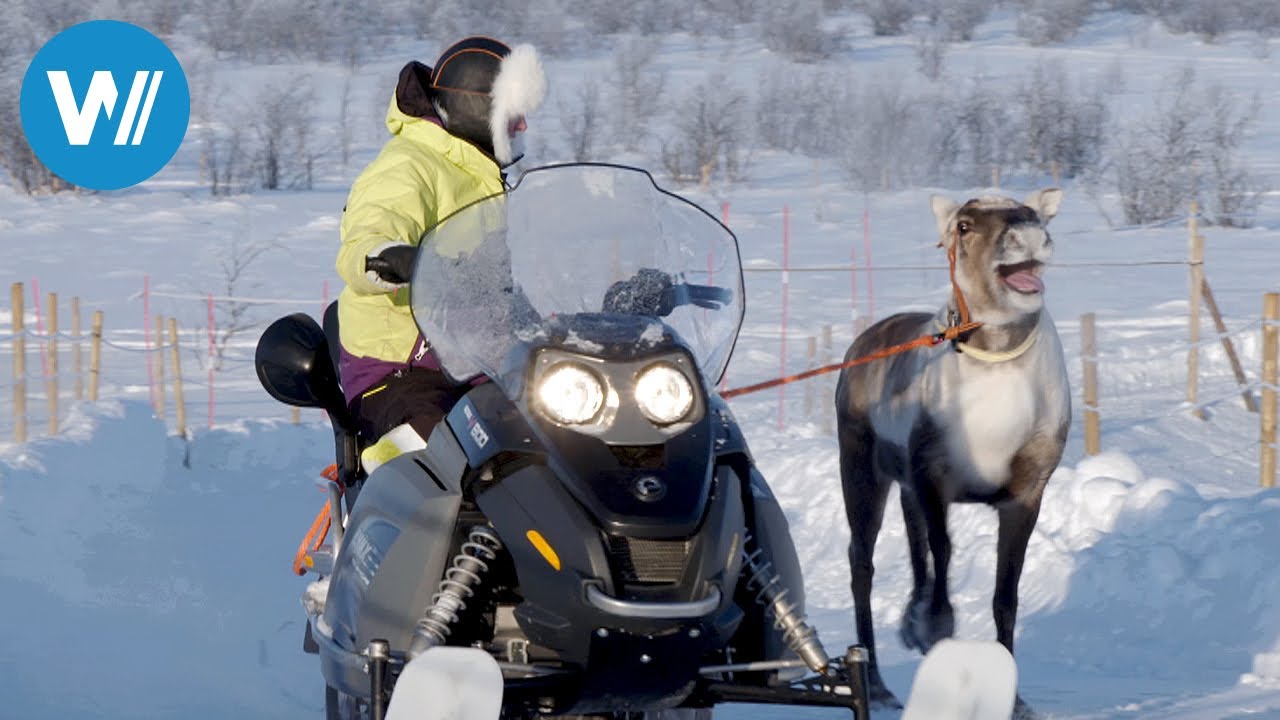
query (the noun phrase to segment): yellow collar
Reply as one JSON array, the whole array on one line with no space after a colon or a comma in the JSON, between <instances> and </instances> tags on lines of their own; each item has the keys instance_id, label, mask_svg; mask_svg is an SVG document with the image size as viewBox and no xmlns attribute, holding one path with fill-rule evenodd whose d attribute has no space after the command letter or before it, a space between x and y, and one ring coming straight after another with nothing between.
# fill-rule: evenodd
<instances>
[{"instance_id":1,"label":"yellow collar","mask_svg":"<svg viewBox=\"0 0 1280 720\"><path fill-rule=\"evenodd\" d=\"M1011 361L1026 353L1035 342L1039 334L1037 326L1019 346L1006 351L990 351L981 349L964 342L956 341L955 346L959 351L977 360L989 363L997 363ZM946 326L935 320L935 324L940 331L945 330Z\"/></svg>"}]
</instances>

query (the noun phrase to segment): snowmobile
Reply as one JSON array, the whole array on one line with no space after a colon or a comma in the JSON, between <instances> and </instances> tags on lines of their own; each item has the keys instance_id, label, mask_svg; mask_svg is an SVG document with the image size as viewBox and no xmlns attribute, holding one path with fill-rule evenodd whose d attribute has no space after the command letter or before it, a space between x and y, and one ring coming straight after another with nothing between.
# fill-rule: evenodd
<instances>
[{"instance_id":1,"label":"snowmobile","mask_svg":"<svg viewBox=\"0 0 1280 720\"><path fill-rule=\"evenodd\" d=\"M867 720L866 653L859 645L831 657L805 618L802 579L784 513L756 466L730 409L715 391L737 339L744 313L742 275L736 238L721 222L694 203L662 189L645 170L604 164L569 164L529 169L509 191L465 207L423 236L409 289L410 310L444 372L470 388L424 444L364 474L358 462L365 439L353 432L335 370L335 314L326 312L325 329L304 313L282 318L266 329L257 347L256 368L264 388L282 403L327 409L334 428L338 473L330 485L333 541L305 558L317 578L303 596L308 621L304 647L319 656L329 718L594 716L614 719L740 702L844 707Z\"/></svg>"}]
</instances>

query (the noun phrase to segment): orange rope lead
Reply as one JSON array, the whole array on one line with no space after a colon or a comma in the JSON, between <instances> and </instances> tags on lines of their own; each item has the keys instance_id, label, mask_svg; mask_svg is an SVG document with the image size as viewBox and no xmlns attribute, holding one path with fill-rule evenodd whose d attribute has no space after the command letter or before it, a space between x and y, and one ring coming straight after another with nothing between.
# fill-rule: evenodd
<instances>
[{"instance_id":1,"label":"orange rope lead","mask_svg":"<svg viewBox=\"0 0 1280 720\"><path fill-rule=\"evenodd\" d=\"M293 572L300 576L305 575L307 569L306 560L309 554L318 550L326 538L332 521L330 504L327 499L299 546L293 564ZM331 465L322 472L321 476L333 482L338 481L337 464Z\"/></svg>"},{"instance_id":2,"label":"orange rope lead","mask_svg":"<svg viewBox=\"0 0 1280 720\"><path fill-rule=\"evenodd\" d=\"M959 236L948 250L949 273L959 312L959 324L948 327L942 332L923 336L911 341L879 350L871 354L840 363L832 364L791 375L721 392L721 396L727 399L799 381L822 374L833 372L881 359L917 348L935 346L944 342L956 340L962 336L980 327L982 323L970 321L969 310L956 280L957 246L959 242Z\"/></svg>"},{"instance_id":3,"label":"orange rope lead","mask_svg":"<svg viewBox=\"0 0 1280 720\"><path fill-rule=\"evenodd\" d=\"M881 359L910 350L922 347L931 347L955 339L979 327L980 323L970 322L950 327L939 333L920 337L914 340L877 351L868 355L843 362L812 369L804 372L751 385L723 391L720 396L727 399L810 378L818 375L841 370Z\"/></svg>"}]
</instances>

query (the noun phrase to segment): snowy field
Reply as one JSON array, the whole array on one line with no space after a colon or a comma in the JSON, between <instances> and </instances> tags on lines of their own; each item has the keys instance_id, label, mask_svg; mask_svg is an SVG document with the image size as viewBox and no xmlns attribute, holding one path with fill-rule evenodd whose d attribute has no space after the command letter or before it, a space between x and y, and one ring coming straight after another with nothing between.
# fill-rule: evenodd
<instances>
[{"instance_id":1,"label":"snowy field","mask_svg":"<svg viewBox=\"0 0 1280 720\"><path fill-rule=\"evenodd\" d=\"M214 375L218 400L212 428L206 418L205 305L199 296L228 293L222 262L233 242L274 243L233 290L236 296L279 301L250 308L259 321L298 311L317 313L341 287L332 269L345 186L380 143L376 122L395 70L418 46L391 47L359 69L353 90L367 111L350 166L322 178L316 190L212 197L197 184L197 152L185 147L168 169L138 188L113 193L27 197L0 183L0 283L28 283L27 327L35 328L30 282L107 315L102 403L63 403L62 436L46 438L39 355L28 347L32 442L11 444L11 315L0 309L0 606L0 718L317 718L323 715L322 683L315 658L301 652L303 583L288 568L297 542L324 498L312 480L331 461L332 437L313 411L298 425L259 389L251 367L252 329L233 338L225 366ZM1022 696L1048 718L1280 718L1280 491L1258 491L1258 416L1245 410L1222 345L1207 342L1200 353L1202 421L1183 403L1187 354L1187 233L1183 219L1147 227L1116 226L1117 204L1067 181L1065 205L1051 226L1058 253L1046 275L1047 299L1068 355L1076 411L1067 452L1047 491L1022 580L1017 650ZM753 153L747 181L685 190L736 231L747 272L747 319L726 382L730 388L777 376L784 318L782 256L783 207L788 208L791 267L865 265L868 246L875 272L792 272L786 292L786 368L804 370L806 341L831 326L837 358L852 338L854 318L939 306L949 289L927 199L935 192L963 201L990 188L925 188L865 194L852 191L832 164L760 149ZM1104 74L1119 61L1127 72L1126 102L1148 106L1163 74L1182 65L1263 101L1248 153L1271 185L1280 188L1280 55L1260 56L1255 38L1229 37L1212 46L1123 15L1100 15L1068 44L1028 49L999 14L948 56L950 71L1016 79L1038 57L1061 58L1078 71ZM826 423L833 381L824 379L733 400L758 462L784 504L804 566L811 616L831 649L854 641L835 439ZM1259 382L1262 293L1280 290L1280 193L1265 195L1253 229L1206 228L1206 272L1252 386ZM994 575L995 521L989 508L960 507L949 518L955 548L951 576L959 637L991 639L990 596ZM150 311L179 319L193 435L187 442L151 413L142 345L144 275L151 285ZM886 681L903 698L920 658L896 645L895 632L911 581L898 505L892 500L876 555L875 614ZM770 59L756 43L673 37L660 57L678 82L724 66L746 79ZM1103 455L1083 455L1079 317L1097 313ZM904 77L914 72L910 40L854 37L848 67L869 77ZM607 62L602 56L549 60L548 76L567 87ZM557 124L555 98L531 122L531 160L561 160L560 150L536 134ZM725 707L720 718L837 717L837 712ZM215 68L223 82L263 83L297 68ZM1021 177L1002 190L1020 198L1050 179Z\"/></svg>"}]
</instances>

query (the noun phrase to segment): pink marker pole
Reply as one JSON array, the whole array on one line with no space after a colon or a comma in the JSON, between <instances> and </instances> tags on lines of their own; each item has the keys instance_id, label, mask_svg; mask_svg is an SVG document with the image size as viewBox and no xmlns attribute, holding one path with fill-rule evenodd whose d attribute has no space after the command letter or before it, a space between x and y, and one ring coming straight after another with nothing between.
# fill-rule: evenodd
<instances>
[{"instance_id":1,"label":"pink marker pole","mask_svg":"<svg viewBox=\"0 0 1280 720\"><path fill-rule=\"evenodd\" d=\"M874 322L875 315L874 286L872 272L872 259L870 237L869 206L864 204L863 225L864 253L868 293L868 323Z\"/></svg>"},{"instance_id":2,"label":"pink marker pole","mask_svg":"<svg viewBox=\"0 0 1280 720\"><path fill-rule=\"evenodd\" d=\"M781 331L780 377L785 377L787 373L787 345L789 289L789 248L790 244L789 229L789 206L783 205L783 268L782 272ZM781 384L779 390L778 430L782 430L785 422L785 414L786 384Z\"/></svg>"},{"instance_id":3,"label":"pink marker pole","mask_svg":"<svg viewBox=\"0 0 1280 720\"><path fill-rule=\"evenodd\" d=\"M856 246L851 246L850 251L851 310L851 322L854 337L857 337L857 276L856 253Z\"/></svg>"},{"instance_id":4,"label":"pink marker pole","mask_svg":"<svg viewBox=\"0 0 1280 720\"><path fill-rule=\"evenodd\" d=\"M329 283L327 279L323 280L322 293L322 304L320 317L323 323L324 312L326 311L330 301L329 300L330 293L329 288Z\"/></svg>"},{"instance_id":5,"label":"pink marker pole","mask_svg":"<svg viewBox=\"0 0 1280 720\"><path fill-rule=\"evenodd\" d=\"M156 391L154 377L154 360L152 353L151 335L150 331L151 325L149 275L144 274L143 305L144 323L143 321L144 342L150 399L153 409L156 404Z\"/></svg>"},{"instance_id":6,"label":"pink marker pole","mask_svg":"<svg viewBox=\"0 0 1280 720\"><path fill-rule=\"evenodd\" d=\"M212 294L209 294L207 299L208 321L208 361L209 365L208 376L208 427L212 430L214 424L215 408L214 375L215 335L214 328L215 324L214 301Z\"/></svg>"}]
</instances>

